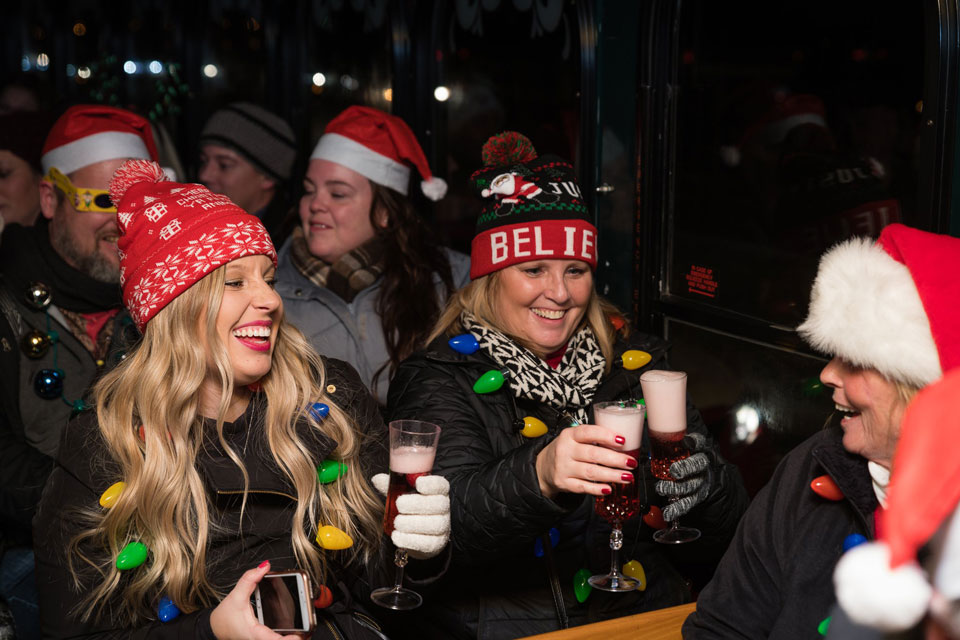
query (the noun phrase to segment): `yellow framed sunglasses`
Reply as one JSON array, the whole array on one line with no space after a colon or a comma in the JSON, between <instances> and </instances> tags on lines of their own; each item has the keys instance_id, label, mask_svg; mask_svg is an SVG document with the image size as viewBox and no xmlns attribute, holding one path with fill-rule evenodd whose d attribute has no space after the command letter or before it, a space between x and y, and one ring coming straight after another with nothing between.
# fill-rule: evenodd
<instances>
[{"instance_id":1,"label":"yellow framed sunglasses","mask_svg":"<svg viewBox=\"0 0 960 640\"><path fill-rule=\"evenodd\" d=\"M74 185L67 176L52 166L48 171L45 179L51 182L65 193L67 197L77 211L86 212L97 212L116 213L117 210L110 198L108 190L88 188L79 188Z\"/></svg>"}]
</instances>

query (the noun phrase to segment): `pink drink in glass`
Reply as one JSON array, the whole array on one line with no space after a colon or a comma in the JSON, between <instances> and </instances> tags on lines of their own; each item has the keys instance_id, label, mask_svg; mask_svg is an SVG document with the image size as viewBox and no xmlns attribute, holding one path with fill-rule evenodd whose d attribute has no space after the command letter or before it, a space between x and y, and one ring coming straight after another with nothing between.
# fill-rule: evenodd
<instances>
[{"instance_id":1,"label":"pink drink in glass","mask_svg":"<svg viewBox=\"0 0 960 640\"><path fill-rule=\"evenodd\" d=\"M388 536L392 534L394 529L394 520L397 514L396 499L402 494L416 492L416 479L429 473L432 469L436 452L436 447L401 446L391 450L390 457L390 478L386 509L383 523L384 531Z\"/></svg>"},{"instance_id":2,"label":"pink drink in glass","mask_svg":"<svg viewBox=\"0 0 960 640\"><path fill-rule=\"evenodd\" d=\"M673 480L669 473L669 467L675 462L689 456L682 440L686 434L686 374L682 372L657 370L650 370L641 375L640 380L646 405L651 454L651 472L658 479Z\"/></svg>"},{"instance_id":3,"label":"pink drink in glass","mask_svg":"<svg viewBox=\"0 0 960 640\"><path fill-rule=\"evenodd\" d=\"M594 404L594 420L596 424L612 431L623 437L625 441L620 450L639 461L643 427L644 409L634 404L613 402ZM639 490L639 483L634 471L634 481L628 484L611 483L612 494L596 497L595 508L596 513L611 523L628 519L637 515L640 509Z\"/></svg>"}]
</instances>

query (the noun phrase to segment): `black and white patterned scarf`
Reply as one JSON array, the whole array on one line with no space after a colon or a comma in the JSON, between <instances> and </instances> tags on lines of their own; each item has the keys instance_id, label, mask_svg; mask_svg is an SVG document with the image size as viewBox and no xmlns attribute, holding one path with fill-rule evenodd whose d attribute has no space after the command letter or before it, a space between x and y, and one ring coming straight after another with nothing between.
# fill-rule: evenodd
<instances>
[{"instance_id":1,"label":"black and white patterned scarf","mask_svg":"<svg viewBox=\"0 0 960 640\"><path fill-rule=\"evenodd\" d=\"M605 364L600 346L592 330L586 325L572 336L558 368L554 369L543 360L499 331L484 326L469 312L464 311L461 315L461 322L466 330L476 337L482 350L502 368L510 372L507 380L516 397L529 399L546 404L558 410L565 410L581 423L588 422L587 410L601 381Z\"/></svg>"}]
</instances>

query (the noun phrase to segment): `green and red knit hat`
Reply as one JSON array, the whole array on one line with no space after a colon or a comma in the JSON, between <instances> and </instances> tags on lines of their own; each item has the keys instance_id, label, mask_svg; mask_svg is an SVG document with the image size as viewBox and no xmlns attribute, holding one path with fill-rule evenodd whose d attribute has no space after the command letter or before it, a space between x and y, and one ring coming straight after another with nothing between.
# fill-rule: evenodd
<instances>
[{"instance_id":1,"label":"green and red knit hat","mask_svg":"<svg viewBox=\"0 0 960 640\"><path fill-rule=\"evenodd\" d=\"M484 167L476 171L469 179L485 202L478 220L471 250L471 279L476 279L515 264L542 259L582 260L595 269L597 262L596 229L584 200L572 166L558 157L539 157L529 139L516 132L504 132L488 139L482 150Z\"/></svg>"}]
</instances>

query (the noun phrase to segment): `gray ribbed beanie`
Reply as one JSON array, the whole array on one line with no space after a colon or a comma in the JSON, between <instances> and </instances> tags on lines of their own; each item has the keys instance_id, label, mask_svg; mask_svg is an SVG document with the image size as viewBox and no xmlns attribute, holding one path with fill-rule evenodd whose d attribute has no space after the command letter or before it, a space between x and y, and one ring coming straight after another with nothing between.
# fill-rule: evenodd
<instances>
[{"instance_id":1,"label":"gray ribbed beanie","mask_svg":"<svg viewBox=\"0 0 960 640\"><path fill-rule=\"evenodd\" d=\"M278 116L254 104L241 102L231 104L215 112L206 123L200 137L201 146L206 143L229 147L241 154L256 167L272 177L282 181L289 181L296 156L296 143L293 131L289 124Z\"/></svg>"}]
</instances>

